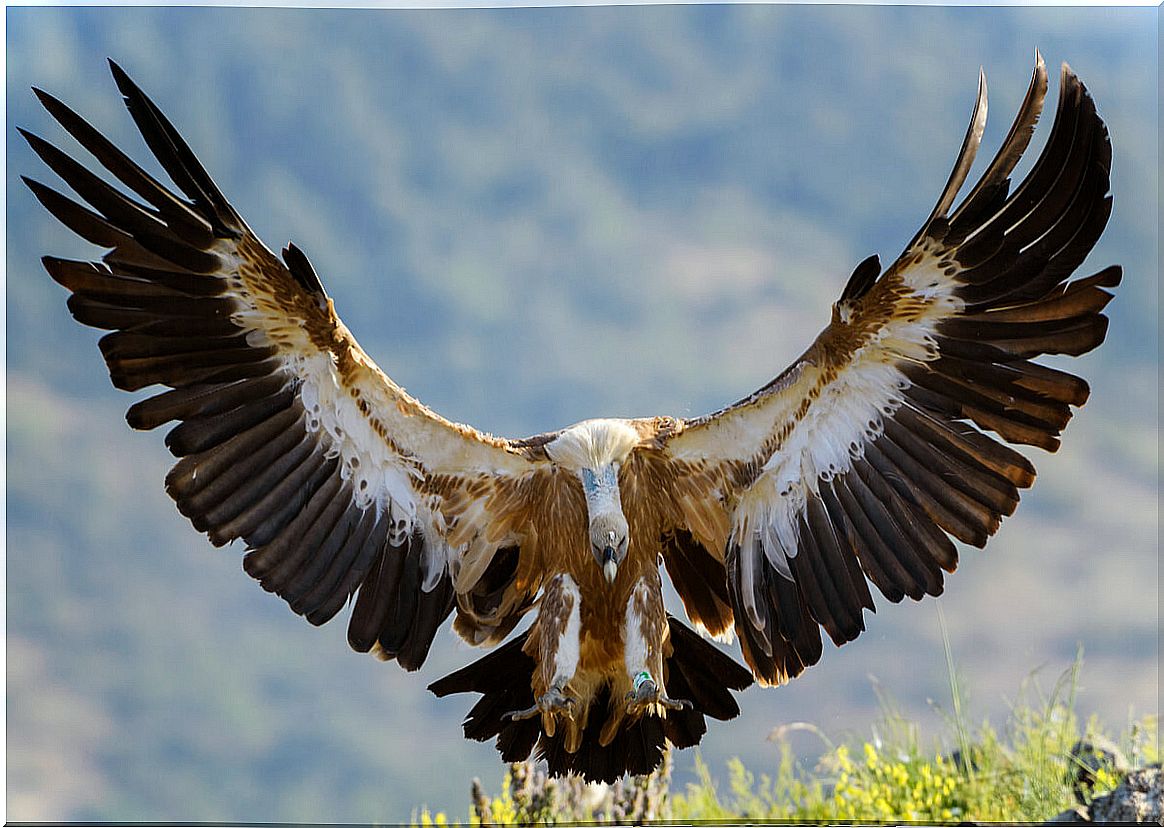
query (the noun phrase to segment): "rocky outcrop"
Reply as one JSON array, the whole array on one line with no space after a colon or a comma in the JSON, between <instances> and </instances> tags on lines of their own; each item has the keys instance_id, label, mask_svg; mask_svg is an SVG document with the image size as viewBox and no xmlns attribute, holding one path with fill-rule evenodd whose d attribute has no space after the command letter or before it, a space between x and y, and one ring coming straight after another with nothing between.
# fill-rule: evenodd
<instances>
[{"instance_id":1,"label":"rocky outcrop","mask_svg":"<svg viewBox=\"0 0 1164 828\"><path fill-rule=\"evenodd\" d=\"M1077 824L1094 823L1123 824L1147 824L1164 825L1164 772L1159 764L1129 772L1117 788L1111 792L1097 797L1087 806L1079 806L1058 815L1047 824Z\"/></svg>"},{"instance_id":2,"label":"rocky outcrop","mask_svg":"<svg viewBox=\"0 0 1164 828\"><path fill-rule=\"evenodd\" d=\"M1157 765L1130 772L1117 789L1108 795L1099 797L1090 804L1090 817L1093 823L1149 823L1164 826L1164 771Z\"/></svg>"}]
</instances>

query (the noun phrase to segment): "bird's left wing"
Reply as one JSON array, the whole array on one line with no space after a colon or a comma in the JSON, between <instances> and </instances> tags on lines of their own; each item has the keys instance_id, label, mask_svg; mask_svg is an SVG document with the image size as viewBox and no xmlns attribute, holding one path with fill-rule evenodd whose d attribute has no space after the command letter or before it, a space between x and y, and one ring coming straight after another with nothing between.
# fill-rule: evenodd
<instances>
[{"instance_id":1,"label":"bird's left wing","mask_svg":"<svg viewBox=\"0 0 1164 828\"><path fill-rule=\"evenodd\" d=\"M316 625L331 619L359 589L348 632L351 645L415 668L423 662L437 627L452 611L455 590L471 591L461 567L471 540L489 537L472 567L479 577L499 547L506 548L502 575L512 580L517 543L491 498L514 503L514 490L548 463L521 446L445 420L411 397L376 366L342 324L310 263L299 249L289 244L281 260L263 245L221 193L174 127L123 71L111 62L114 78L142 135L185 199L158 182L58 99L36 89L42 104L136 199L109 184L45 140L21 130L37 153L93 210L36 181L24 179L47 210L86 240L111 250L99 263L44 258L50 276L72 292L67 305L79 322L110 331L99 343L115 386L132 391L159 384L172 389L133 404L126 417L134 428L149 429L177 420L165 443L179 459L165 482L182 513L217 546L241 538L249 548L243 564L250 574ZM490 594L505 591L494 570L489 585ZM508 610L529 606L510 594Z\"/></svg>"},{"instance_id":2,"label":"bird's left wing","mask_svg":"<svg viewBox=\"0 0 1164 828\"><path fill-rule=\"evenodd\" d=\"M1008 177L1030 140L1048 84L1040 56L1027 97L1001 150L957 210L949 211L973 161L986 119L983 80L963 149L935 209L904 253L884 274L874 257L858 266L833 309L832 322L803 356L769 385L724 411L680 424L662 449L673 472L673 492L688 533L664 558L689 611L716 619L716 600L727 597L746 660L761 681L780 684L817 660L821 653L820 626L840 645L863 631L862 610L874 608L866 577L891 601L939 594L958 557L950 537L982 547L1034 479L1035 469L1023 455L985 434L1054 451L1073 407L1084 403L1090 391L1083 379L1031 361L1041 354L1083 354L1103 342L1109 320L1101 313L1121 275L1118 266L1076 281L1067 281L1098 239L1110 214L1109 177L1111 149L1106 130L1081 82L1063 65L1058 111L1047 144L1028 176L1011 194ZM722 555L727 586L718 594L688 571L693 565L692 535L713 555Z\"/></svg>"}]
</instances>

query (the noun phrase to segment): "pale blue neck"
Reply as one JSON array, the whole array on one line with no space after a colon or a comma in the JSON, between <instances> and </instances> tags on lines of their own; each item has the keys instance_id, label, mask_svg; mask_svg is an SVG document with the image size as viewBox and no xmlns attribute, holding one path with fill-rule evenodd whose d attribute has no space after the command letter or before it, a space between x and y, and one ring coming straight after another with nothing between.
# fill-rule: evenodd
<instances>
[{"instance_id":1,"label":"pale blue neck","mask_svg":"<svg viewBox=\"0 0 1164 828\"><path fill-rule=\"evenodd\" d=\"M608 464L596 470L585 468L581 469L581 478L589 515L592 520L595 515L612 512L621 513L621 501L617 473L617 466L613 464Z\"/></svg>"}]
</instances>

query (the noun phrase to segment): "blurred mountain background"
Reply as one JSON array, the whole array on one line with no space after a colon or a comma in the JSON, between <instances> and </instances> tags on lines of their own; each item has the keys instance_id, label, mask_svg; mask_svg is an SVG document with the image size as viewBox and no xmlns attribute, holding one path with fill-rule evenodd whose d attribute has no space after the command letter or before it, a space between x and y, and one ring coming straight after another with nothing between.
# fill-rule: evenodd
<instances>
[{"instance_id":1,"label":"blurred mountain background","mask_svg":"<svg viewBox=\"0 0 1164 828\"><path fill-rule=\"evenodd\" d=\"M76 151L28 91L34 84L67 101L140 161L148 158L108 74L105 57L115 58L171 117L240 212L273 249L292 239L309 254L349 328L389 374L442 414L506 436L535 433L596 415L701 414L739 398L773 377L813 339L856 261L874 252L888 265L931 209L961 142L981 64L989 75L991 116L977 170L994 154L1027 88L1036 45L1045 53L1053 84L1035 151L1045 138L1064 58L1088 84L1112 133L1114 214L1084 273L1118 262L1125 268L1106 345L1069 366L1091 382L1094 397L1070 425L1058 456L1031 451L1041 478L986 551L967 549L940 602L972 718L1004 723L1008 701L1034 670L1048 686L1085 649L1079 708L1113 724L1158 708L1158 9L711 6L400 11L100 8L7 8L7 816L8 820L398 822L423 803L465 818L471 776L495 786L503 770L493 747L460 738L469 697L431 698L425 684L479 655L445 630L417 676L348 650L344 616L317 630L241 573L239 547L215 550L179 516L161 487L170 460L160 433L132 434L122 416L135 397L112 390L91 330L76 325L38 260L45 253L91 259L95 251L52 220L18 180L22 173L56 184L13 129L18 124ZM935 601L880 606L866 633L783 689L746 691L739 720L713 725L701 748L714 773L734 754L759 773L776 762L769 728L802 719L833 733L868 732L882 690L909 716L937 731L950 694ZM676 755L676 781L692 779L693 751Z\"/></svg>"}]
</instances>

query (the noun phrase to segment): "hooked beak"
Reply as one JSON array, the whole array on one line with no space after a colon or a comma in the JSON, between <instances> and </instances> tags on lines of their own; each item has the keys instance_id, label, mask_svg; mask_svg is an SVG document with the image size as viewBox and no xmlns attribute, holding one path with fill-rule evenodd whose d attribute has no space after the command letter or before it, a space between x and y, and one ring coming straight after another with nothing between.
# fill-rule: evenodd
<instances>
[{"instance_id":1,"label":"hooked beak","mask_svg":"<svg viewBox=\"0 0 1164 828\"><path fill-rule=\"evenodd\" d=\"M608 583L613 583L617 574L617 563L615 559L615 549L611 546L606 546L603 551L603 572Z\"/></svg>"}]
</instances>

